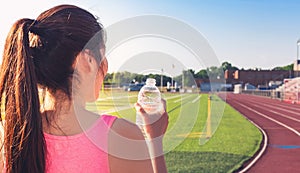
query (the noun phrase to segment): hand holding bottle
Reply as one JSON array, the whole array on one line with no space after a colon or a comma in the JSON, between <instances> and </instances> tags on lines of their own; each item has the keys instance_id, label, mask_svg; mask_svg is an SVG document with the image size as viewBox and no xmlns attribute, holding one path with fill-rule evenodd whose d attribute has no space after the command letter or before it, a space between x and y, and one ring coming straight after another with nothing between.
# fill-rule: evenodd
<instances>
[{"instance_id":1,"label":"hand holding bottle","mask_svg":"<svg viewBox=\"0 0 300 173\"><path fill-rule=\"evenodd\" d=\"M159 90L155 85L155 79L147 78L146 85L142 87L138 95L138 100L135 106L137 112L136 115L136 123L144 134L145 139L148 147L153 169L155 173L162 172L167 172L164 158L163 145L163 138L167 128L168 124L168 115L166 111L166 100L161 99L161 95Z\"/></svg>"},{"instance_id":2,"label":"hand holding bottle","mask_svg":"<svg viewBox=\"0 0 300 173\"><path fill-rule=\"evenodd\" d=\"M166 130L168 123L168 116L166 112L166 101L161 99L161 95L159 89L155 86L156 82L156 80L152 78L148 78L146 81L146 85L143 86L139 92L138 96L138 100L136 106L137 113L136 114L136 123L141 129L144 134L145 138L154 138L164 134ZM160 133L159 129L161 129Z\"/></svg>"},{"instance_id":3,"label":"hand holding bottle","mask_svg":"<svg viewBox=\"0 0 300 173\"><path fill-rule=\"evenodd\" d=\"M140 104L138 103L135 104L135 107L138 115L142 118L143 124L138 124L141 129L143 130L147 137L152 139L158 137L163 137L163 136L165 133L168 126L168 115L166 111L166 101L162 99L161 98L161 102L163 107L162 111L158 112L157 112L154 114L147 114L146 112Z\"/></svg>"}]
</instances>

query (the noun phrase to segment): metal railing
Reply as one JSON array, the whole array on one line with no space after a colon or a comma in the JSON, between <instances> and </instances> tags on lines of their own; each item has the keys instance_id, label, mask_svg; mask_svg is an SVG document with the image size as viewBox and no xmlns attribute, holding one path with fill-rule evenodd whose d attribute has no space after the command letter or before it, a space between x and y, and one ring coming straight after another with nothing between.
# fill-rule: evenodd
<instances>
[{"instance_id":1,"label":"metal railing","mask_svg":"<svg viewBox=\"0 0 300 173\"><path fill-rule=\"evenodd\" d=\"M242 90L242 92L240 93L253 95L267 97L274 99L276 99L292 103L300 103L299 97L300 95L299 91L298 93L293 93L281 91L271 90Z\"/></svg>"}]
</instances>

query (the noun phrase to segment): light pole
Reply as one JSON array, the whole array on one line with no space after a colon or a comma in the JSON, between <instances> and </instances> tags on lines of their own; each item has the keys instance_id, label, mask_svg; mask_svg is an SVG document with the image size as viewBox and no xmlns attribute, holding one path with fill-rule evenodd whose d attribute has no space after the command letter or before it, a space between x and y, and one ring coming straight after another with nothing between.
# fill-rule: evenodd
<instances>
[{"instance_id":1,"label":"light pole","mask_svg":"<svg viewBox=\"0 0 300 173\"><path fill-rule=\"evenodd\" d=\"M163 69L161 69L161 93L163 90Z\"/></svg>"},{"instance_id":2,"label":"light pole","mask_svg":"<svg viewBox=\"0 0 300 173\"><path fill-rule=\"evenodd\" d=\"M174 83L173 79L173 75L172 76L171 88L173 88L171 90L175 88L172 86L174 86L173 83ZM172 66L172 72L174 72L175 65L173 63Z\"/></svg>"},{"instance_id":3,"label":"light pole","mask_svg":"<svg viewBox=\"0 0 300 173\"><path fill-rule=\"evenodd\" d=\"M300 39L298 39L297 44L297 53L296 62L295 63L296 67L294 67L295 69L294 70L296 73L297 74L293 77L298 77L298 69L299 71L298 67L299 53Z\"/></svg>"},{"instance_id":4,"label":"light pole","mask_svg":"<svg viewBox=\"0 0 300 173\"><path fill-rule=\"evenodd\" d=\"M299 58L299 53L300 39L298 39L297 44L297 50L296 65L295 63L296 67L294 67L294 71L296 71L296 76L294 77L297 77L298 77L299 73L298 75L299 71L298 72L299 68L299 62L298 64ZM299 79L297 78L296 81L297 90L296 94L297 100L297 104L299 101L299 87L298 89L299 85L298 86Z\"/></svg>"},{"instance_id":5,"label":"light pole","mask_svg":"<svg viewBox=\"0 0 300 173\"><path fill-rule=\"evenodd\" d=\"M182 88L184 91L184 74L185 74L183 69L182 74Z\"/></svg>"}]
</instances>

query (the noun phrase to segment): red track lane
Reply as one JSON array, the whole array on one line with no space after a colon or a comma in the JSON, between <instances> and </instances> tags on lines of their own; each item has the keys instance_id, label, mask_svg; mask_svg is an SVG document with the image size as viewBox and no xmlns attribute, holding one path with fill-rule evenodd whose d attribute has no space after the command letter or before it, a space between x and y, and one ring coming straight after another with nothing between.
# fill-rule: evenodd
<instances>
[{"instance_id":1,"label":"red track lane","mask_svg":"<svg viewBox=\"0 0 300 173\"><path fill-rule=\"evenodd\" d=\"M290 104L273 99L249 95L228 93L227 95L226 102L250 120L257 124L260 127L267 133L268 141L267 147L264 153L260 158L247 172L260 173L300 173L300 105Z\"/></svg>"}]
</instances>

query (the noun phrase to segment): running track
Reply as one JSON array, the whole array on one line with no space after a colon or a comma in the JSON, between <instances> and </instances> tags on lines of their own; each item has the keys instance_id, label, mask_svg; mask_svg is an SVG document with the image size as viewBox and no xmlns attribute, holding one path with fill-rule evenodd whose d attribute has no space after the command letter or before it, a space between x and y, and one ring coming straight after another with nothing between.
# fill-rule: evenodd
<instances>
[{"instance_id":1,"label":"running track","mask_svg":"<svg viewBox=\"0 0 300 173\"><path fill-rule=\"evenodd\" d=\"M262 155L256 159L259 159L245 172L254 173L300 173L300 105L291 104L268 98L249 95L228 93L226 96L226 102L242 114L261 128L267 135L266 139L267 144L265 150L261 150ZM224 94L219 96L224 99Z\"/></svg>"}]
</instances>

